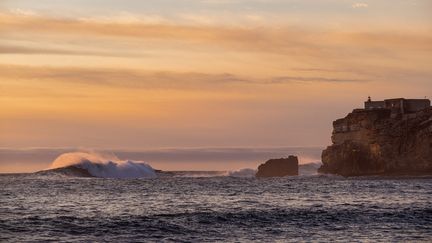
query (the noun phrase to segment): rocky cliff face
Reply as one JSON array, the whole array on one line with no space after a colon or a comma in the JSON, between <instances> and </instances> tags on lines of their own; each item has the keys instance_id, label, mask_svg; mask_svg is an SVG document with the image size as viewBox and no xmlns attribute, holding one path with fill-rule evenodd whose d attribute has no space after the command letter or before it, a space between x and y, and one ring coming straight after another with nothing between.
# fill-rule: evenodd
<instances>
[{"instance_id":1,"label":"rocky cliff face","mask_svg":"<svg viewBox=\"0 0 432 243\"><path fill-rule=\"evenodd\" d=\"M271 159L266 162L258 167L258 170L256 174L256 177L275 177L294 176L298 175L299 168L298 163L298 157L294 156L290 156L287 158L275 159Z\"/></svg>"},{"instance_id":2,"label":"rocky cliff face","mask_svg":"<svg viewBox=\"0 0 432 243\"><path fill-rule=\"evenodd\" d=\"M432 175L432 107L416 113L391 117L390 111L385 109L375 110L355 110L346 117L335 121L333 125L334 129L332 137L333 144L323 151L322 156L323 165L318 172L335 174L346 176L375 175Z\"/></svg>"}]
</instances>

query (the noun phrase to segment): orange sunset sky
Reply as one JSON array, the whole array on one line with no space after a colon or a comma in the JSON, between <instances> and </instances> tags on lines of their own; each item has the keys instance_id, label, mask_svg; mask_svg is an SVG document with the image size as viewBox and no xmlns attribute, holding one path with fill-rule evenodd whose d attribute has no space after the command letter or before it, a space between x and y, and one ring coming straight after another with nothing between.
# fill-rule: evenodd
<instances>
[{"instance_id":1,"label":"orange sunset sky","mask_svg":"<svg viewBox=\"0 0 432 243\"><path fill-rule=\"evenodd\" d=\"M373 0L368 1L334 0L150 0L146 1L130 0L73 0L0 0L0 148L54 147L121 148L199 147L204 146L324 146L330 143L331 122L363 104L368 95L376 99L394 97L423 98L432 94L432 4L429 0Z\"/></svg>"}]
</instances>

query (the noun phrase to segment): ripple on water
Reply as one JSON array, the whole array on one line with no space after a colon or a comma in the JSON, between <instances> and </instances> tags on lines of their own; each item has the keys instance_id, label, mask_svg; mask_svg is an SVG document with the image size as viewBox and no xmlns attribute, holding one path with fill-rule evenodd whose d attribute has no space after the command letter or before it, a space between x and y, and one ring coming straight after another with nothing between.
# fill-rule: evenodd
<instances>
[{"instance_id":1,"label":"ripple on water","mask_svg":"<svg viewBox=\"0 0 432 243\"><path fill-rule=\"evenodd\" d=\"M423 241L427 242L432 240L432 179L417 179L413 178L400 180L364 179L348 179L328 177L286 178L259 180L252 178L235 178L219 177L195 178L177 177L143 180L78 179L66 178L38 178L22 176L0 176L0 241L43 241L52 239L67 241L159 241L249 241L253 240L328 241L366 240L379 241Z\"/></svg>"}]
</instances>

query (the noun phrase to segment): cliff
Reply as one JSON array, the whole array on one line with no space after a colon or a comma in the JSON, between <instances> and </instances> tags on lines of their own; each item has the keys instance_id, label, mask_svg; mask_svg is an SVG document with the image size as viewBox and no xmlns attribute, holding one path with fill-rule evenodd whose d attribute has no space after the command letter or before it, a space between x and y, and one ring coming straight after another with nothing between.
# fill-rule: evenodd
<instances>
[{"instance_id":1,"label":"cliff","mask_svg":"<svg viewBox=\"0 0 432 243\"><path fill-rule=\"evenodd\" d=\"M328 173L346 176L377 175L432 175L432 108L428 108L415 113L395 116L391 115L391 111L387 109L365 110L355 110L346 117L338 120L333 123L334 130L332 137L332 145L322 152L322 160L323 164L319 170L320 173Z\"/></svg>"},{"instance_id":2,"label":"cliff","mask_svg":"<svg viewBox=\"0 0 432 243\"><path fill-rule=\"evenodd\" d=\"M258 170L256 174L256 177L275 177L294 176L298 175L299 168L298 163L298 158L295 156L290 156L287 158L275 159L271 159L266 162L258 167Z\"/></svg>"}]
</instances>

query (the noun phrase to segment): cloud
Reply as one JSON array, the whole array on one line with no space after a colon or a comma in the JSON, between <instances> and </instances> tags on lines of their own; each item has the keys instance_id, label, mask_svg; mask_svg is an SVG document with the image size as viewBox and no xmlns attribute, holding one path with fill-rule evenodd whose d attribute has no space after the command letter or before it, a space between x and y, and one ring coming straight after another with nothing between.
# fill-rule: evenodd
<instances>
[{"instance_id":1,"label":"cloud","mask_svg":"<svg viewBox=\"0 0 432 243\"><path fill-rule=\"evenodd\" d=\"M352 4L352 8L367 8L370 6L366 3L361 3L363 2L359 3L356 3Z\"/></svg>"},{"instance_id":2,"label":"cloud","mask_svg":"<svg viewBox=\"0 0 432 243\"><path fill-rule=\"evenodd\" d=\"M170 21L166 18L160 15L151 14L145 15L139 15L124 11L122 11L117 14L108 16L98 16L84 17L78 18L78 20L86 22L100 23L104 23L131 24L144 24L142 23L149 24L168 24Z\"/></svg>"},{"instance_id":3,"label":"cloud","mask_svg":"<svg viewBox=\"0 0 432 243\"><path fill-rule=\"evenodd\" d=\"M10 12L17 15L26 16L34 17L38 16L38 13L32 10L28 9L15 8L17 9L12 9Z\"/></svg>"},{"instance_id":4,"label":"cloud","mask_svg":"<svg viewBox=\"0 0 432 243\"><path fill-rule=\"evenodd\" d=\"M38 83L44 82L57 84L62 82L77 85L100 86L104 86L116 88L141 89L180 89L193 90L227 88L250 86L267 85L278 85L290 83L306 83L353 82L362 82L367 81L362 79L327 78L307 75L303 76L282 76L263 78L256 78L246 77L228 73L215 74L191 72L174 72L162 71L158 72L137 70L117 69L102 68L96 69L69 67L46 67L14 65L0 65L1 79L6 80L18 80L22 83L28 81L37 80Z\"/></svg>"},{"instance_id":5,"label":"cloud","mask_svg":"<svg viewBox=\"0 0 432 243\"><path fill-rule=\"evenodd\" d=\"M132 86L151 88L189 88L247 84L252 85L273 85L289 83L309 83L360 82L393 76L405 69L410 73L427 73L430 68L432 48L432 36L430 32L414 31L363 31L351 32L339 30L320 30L290 26L282 28L250 28L214 26L194 26L167 24L152 24L137 22L126 23L89 21L76 19L63 19L5 14L0 14L0 34L7 36L8 41L0 42L0 53L7 54L87 55L134 57L140 58L133 58L75 59L86 63L74 63L70 60L67 65L83 66L100 62L99 67L104 66L104 62L120 69L50 68L39 67L31 68L13 68L19 70L14 75L29 73L44 80L62 80L87 83L113 85L125 84ZM125 69L147 66L151 69L166 70L161 72L150 72ZM59 59L44 56L45 64ZM35 57L27 62L14 62L32 66L31 60L37 60ZM178 70L193 70L193 72L178 72ZM31 79L32 75L27 75L25 79ZM26 41L33 38L34 42Z\"/></svg>"},{"instance_id":6,"label":"cloud","mask_svg":"<svg viewBox=\"0 0 432 243\"><path fill-rule=\"evenodd\" d=\"M225 48L237 51L244 51L263 52L283 54L309 56L331 55L338 56L350 52L354 48L358 50L365 49L362 53L367 54L375 54L367 49L377 47L392 51L396 48L430 48L432 37L426 32L414 32L406 33L402 31L392 33L387 31L361 31L355 32L322 30L318 31L310 28L286 27L282 28L238 27L177 25L176 24L158 23L151 24L138 21L120 22L112 21L104 21L100 22L92 20L49 18L37 16L27 16L8 14L0 14L0 33L11 36L25 33L27 37L34 35L38 38L51 38L57 41L66 40L80 36L85 40L96 40L100 42L100 38L105 38L114 43L118 38L136 41L187 43L196 46L206 45L221 48ZM339 51L343 48L347 51Z\"/></svg>"},{"instance_id":7,"label":"cloud","mask_svg":"<svg viewBox=\"0 0 432 243\"><path fill-rule=\"evenodd\" d=\"M186 72L148 71L122 69L96 68L58 67L45 67L13 65L0 65L3 79L24 80L31 80L60 82L77 83L91 85L98 85L128 88L143 88L147 89L158 88L168 89L193 88L198 84L197 88L201 88L208 85L217 86L229 84L246 83L251 83L252 81L227 73L219 74L191 73Z\"/></svg>"},{"instance_id":8,"label":"cloud","mask_svg":"<svg viewBox=\"0 0 432 243\"><path fill-rule=\"evenodd\" d=\"M370 80L363 79L359 79L341 78L334 78L314 77L310 77L290 76L282 76L280 77L275 77L270 80L270 83L276 84L281 83L303 82L310 82L314 83L319 82L336 82L340 83L351 82L365 82Z\"/></svg>"},{"instance_id":9,"label":"cloud","mask_svg":"<svg viewBox=\"0 0 432 243\"><path fill-rule=\"evenodd\" d=\"M53 48L33 47L29 47L18 45L4 45L0 43L0 54L21 54L30 55L34 54L53 55L67 55L90 56L108 56L112 57L125 56L138 56L138 53L123 53L104 51L82 50L74 50L70 48Z\"/></svg>"}]
</instances>

